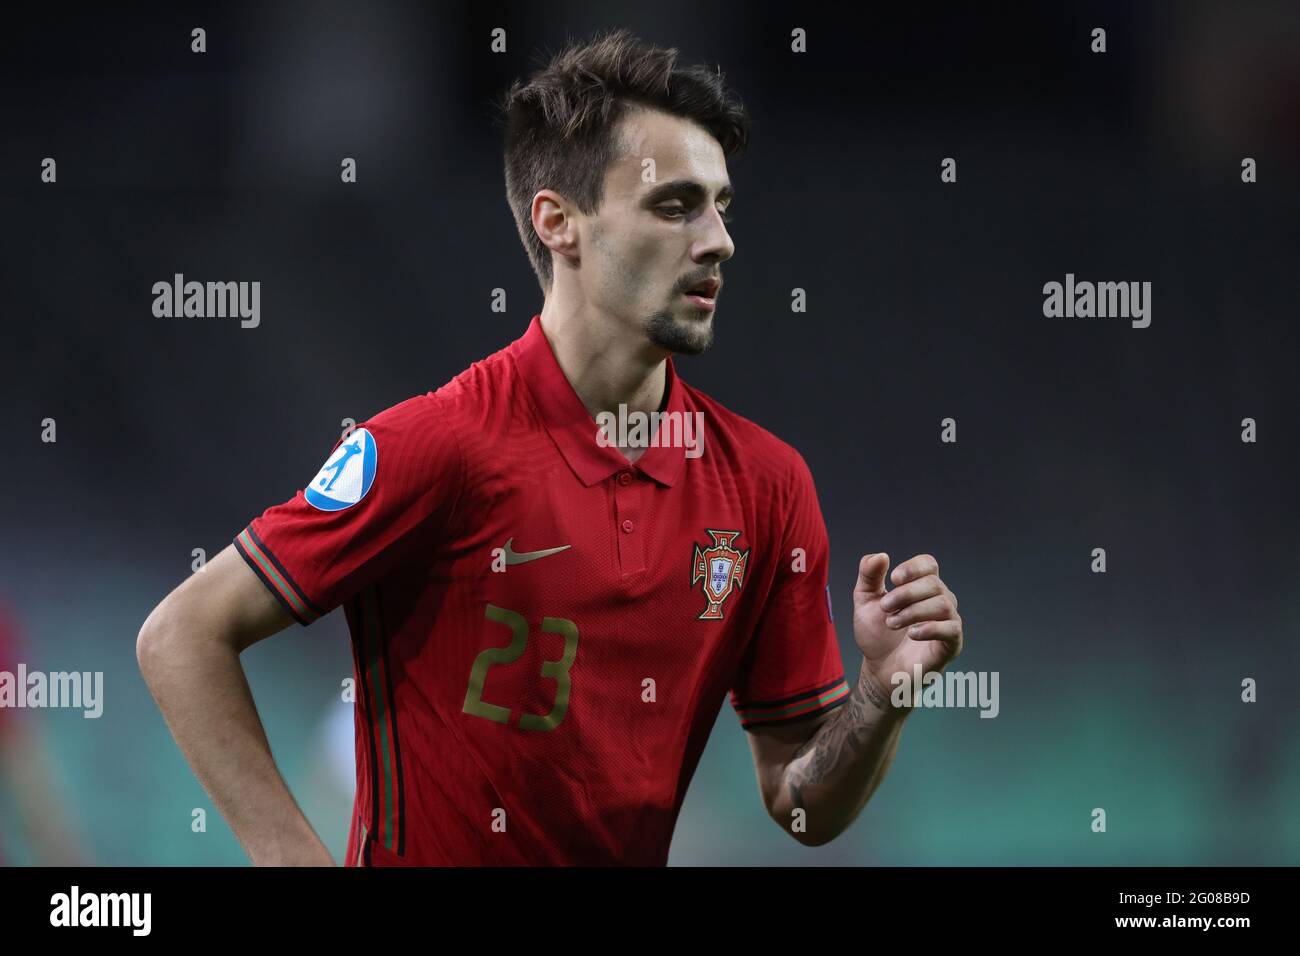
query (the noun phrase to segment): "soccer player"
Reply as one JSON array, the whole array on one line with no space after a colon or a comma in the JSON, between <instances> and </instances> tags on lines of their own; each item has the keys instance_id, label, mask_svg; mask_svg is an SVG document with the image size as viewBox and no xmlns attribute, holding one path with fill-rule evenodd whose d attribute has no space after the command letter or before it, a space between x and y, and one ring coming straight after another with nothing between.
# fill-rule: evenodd
<instances>
[{"instance_id":1,"label":"soccer player","mask_svg":"<svg viewBox=\"0 0 1300 956\"><path fill-rule=\"evenodd\" d=\"M339 605L345 609L355 657L357 786L347 865L600 864L663 865L687 786L727 693L751 742L761 798L776 823L804 845L823 845L850 825L889 767L908 708L890 702L892 673L938 670L961 649L962 619L932 557L921 554L894 568L886 591L887 554L863 556L853 596L853 634L863 656L847 682L829 607L827 535L808 468L796 450L680 379L671 355L700 353L711 344L724 264L735 250L725 224L733 195L725 160L747 143L749 117L716 71L676 66L676 54L617 31L571 47L504 96L506 192L545 301L520 338L439 387L380 412L340 440L304 490L253 519L228 548L165 599L142 626L139 663L180 747L255 864L328 864L331 859L278 774L239 664L239 651L296 621L305 626ZM608 427L611 414L625 424L647 415L652 428Z\"/></svg>"},{"instance_id":2,"label":"soccer player","mask_svg":"<svg viewBox=\"0 0 1300 956\"><path fill-rule=\"evenodd\" d=\"M79 829L67 813L49 758L49 743L35 720L21 718L29 712L14 710L8 694L0 691L0 796L12 801L16 819L0 817L0 851L4 849L13 832L22 831L36 865L81 866L91 862ZM0 598L0 674L12 692L23 693L16 683L21 658L17 617L4 601ZM1 851L0 866L8 865Z\"/></svg>"}]
</instances>

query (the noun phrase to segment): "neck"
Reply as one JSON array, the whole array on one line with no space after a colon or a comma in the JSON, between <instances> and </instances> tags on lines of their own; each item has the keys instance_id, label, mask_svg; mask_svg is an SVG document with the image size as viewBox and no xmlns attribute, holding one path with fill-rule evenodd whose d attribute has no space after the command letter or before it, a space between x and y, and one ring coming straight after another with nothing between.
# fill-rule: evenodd
<instances>
[{"instance_id":1,"label":"neck","mask_svg":"<svg viewBox=\"0 0 1300 956\"><path fill-rule=\"evenodd\" d=\"M581 310L567 311L555 306L555 298L548 296L541 314L541 326L561 368L575 392L593 417L605 411L617 414L620 405L625 405L628 412L638 411L650 413L660 410L665 398L666 375L665 352L644 339L634 342L627 341L617 324L605 317L586 314Z\"/></svg>"}]
</instances>

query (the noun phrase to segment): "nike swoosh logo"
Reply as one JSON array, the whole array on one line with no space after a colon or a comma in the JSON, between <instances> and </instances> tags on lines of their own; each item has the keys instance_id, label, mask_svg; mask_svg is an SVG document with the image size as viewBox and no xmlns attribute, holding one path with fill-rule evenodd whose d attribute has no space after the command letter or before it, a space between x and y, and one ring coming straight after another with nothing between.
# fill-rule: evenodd
<instances>
[{"instance_id":1,"label":"nike swoosh logo","mask_svg":"<svg viewBox=\"0 0 1300 956\"><path fill-rule=\"evenodd\" d=\"M504 548L505 564L509 566L524 563L546 557L569 549L571 544L553 548L521 553L515 552L512 547L513 536L505 544Z\"/></svg>"}]
</instances>

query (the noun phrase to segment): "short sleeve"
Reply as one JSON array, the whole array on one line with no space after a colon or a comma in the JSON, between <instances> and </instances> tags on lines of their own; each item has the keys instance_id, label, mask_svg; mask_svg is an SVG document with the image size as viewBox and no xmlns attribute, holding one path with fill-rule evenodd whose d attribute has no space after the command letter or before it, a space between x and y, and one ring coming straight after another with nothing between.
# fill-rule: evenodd
<instances>
[{"instance_id":1,"label":"short sleeve","mask_svg":"<svg viewBox=\"0 0 1300 956\"><path fill-rule=\"evenodd\" d=\"M463 485L464 467L458 441L434 394L418 396L382 411L339 440L312 481L287 501L269 508L250 522L233 541L241 556L292 616L306 626L404 563L428 554L448 525Z\"/></svg>"},{"instance_id":2,"label":"short sleeve","mask_svg":"<svg viewBox=\"0 0 1300 956\"><path fill-rule=\"evenodd\" d=\"M796 452L786 512L789 516L782 542L777 573L754 635L744 656L730 697L744 729L806 720L842 705L849 693L833 621L828 584L829 541L812 478L805 461ZM796 547L804 550L804 565L801 571L794 556Z\"/></svg>"}]
</instances>

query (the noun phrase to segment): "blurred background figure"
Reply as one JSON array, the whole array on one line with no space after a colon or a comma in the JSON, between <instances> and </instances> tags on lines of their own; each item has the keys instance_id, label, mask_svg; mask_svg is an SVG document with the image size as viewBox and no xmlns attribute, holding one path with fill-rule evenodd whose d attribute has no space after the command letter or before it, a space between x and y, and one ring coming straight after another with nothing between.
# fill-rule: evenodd
<instances>
[{"instance_id":1,"label":"blurred background figure","mask_svg":"<svg viewBox=\"0 0 1300 956\"><path fill-rule=\"evenodd\" d=\"M328 702L317 720L310 745L311 755L306 766L305 783L295 794L304 812L338 864L343 866L356 790L356 752L355 705L336 696Z\"/></svg>"},{"instance_id":2,"label":"blurred background figure","mask_svg":"<svg viewBox=\"0 0 1300 956\"><path fill-rule=\"evenodd\" d=\"M0 809L0 866L23 862L38 865L87 865L92 863L87 847L66 811L38 713L0 705ZM20 651L15 613L0 598L0 672L16 676L19 660L30 662ZM25 850L26 861L16 855Z\"/></svg>"}]
</instances>

